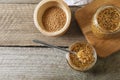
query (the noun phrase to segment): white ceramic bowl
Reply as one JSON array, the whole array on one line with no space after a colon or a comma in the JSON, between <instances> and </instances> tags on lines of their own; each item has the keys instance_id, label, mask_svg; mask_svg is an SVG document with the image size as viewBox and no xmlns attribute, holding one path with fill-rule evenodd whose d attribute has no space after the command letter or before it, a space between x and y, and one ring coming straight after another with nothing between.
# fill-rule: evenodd
<instances>
[{"instance_id":1,"label":"white ceramic bowl","mask_svg":"<svg viewBox=\"0 0 120 80\"><path fill-rule=\"evenodd\" d=\"M38 30L43 34L47 36L58 36L62 35L68 30L71 20L71 13L70 9L66 3L62 0L42 0L37 6L35 9L34 14L34 23ZM66 17L66 22L64 26L61 30L54 32L49 32L45 30L42 22L42 17L44 13L48 8L53 7L53 6L60 7L62 10L63 8L64 13L65 11Z\"/></svg>"}]
</instances>

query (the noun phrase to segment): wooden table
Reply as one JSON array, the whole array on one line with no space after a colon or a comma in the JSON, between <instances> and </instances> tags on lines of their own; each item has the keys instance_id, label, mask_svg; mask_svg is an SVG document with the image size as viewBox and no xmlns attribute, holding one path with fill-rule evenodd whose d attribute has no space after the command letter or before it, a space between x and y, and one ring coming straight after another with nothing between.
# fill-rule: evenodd
<instances>
[{"instance_id":1,"label":"wooden table","mask_svg":"<svg viewBox=\"0 0 120 80\"><path fill-rule=\"evenodd\" d=\"M39 33L39 32L34 26L32 17L34 9L36 5L40 0L11 0L7 1L3 0L0 0L0 34L1 32L0 39L0 67L0 80L120 80L120 52L119 52L104 59L100 58L98 58L98 62L96 64L94 68L87 72L82 72L76 71L70 68L66 61L65 57L65 53L55 49L49 48L43 45L38 45L33 43L32 40L35 39L45 40L47 42L61 47L67 49L70 44L76 41L81 40L81 41L85 40L85 39L80 30L74 18L74 12L80 7L71 7L72 13L73 15L72 20L71 27L67 33L64 36L51 38L52 37L46 37ZM1 4L4 3L6 4Z\"/></svg>"}]
</instances>

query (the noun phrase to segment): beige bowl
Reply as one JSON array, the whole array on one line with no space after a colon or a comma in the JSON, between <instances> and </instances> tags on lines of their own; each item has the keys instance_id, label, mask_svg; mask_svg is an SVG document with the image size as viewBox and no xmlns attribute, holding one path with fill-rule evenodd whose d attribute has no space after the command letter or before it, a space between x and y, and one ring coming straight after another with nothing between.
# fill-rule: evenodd
<instances>
[{"instance_id":1,"label":"beige bowl","mask_svg":"<svg viewBox=\"0 0 120 80\"><path fill-rule=\"evenodd\" d=\"M42 0L37 6L34 12L34 23L38 30L43 34L47 36L58 36L62 35L68 30L71 20L71 13L70 9L67 5L63 0ZM42 22L42 17L44 13L48 8L53 7L53 6L60 7L62 10L63 8L64 13L65 11L66 17L66 22L64 26L61 30L53 32L49 32L45 30Z\"/></svg>"}]
</instances>

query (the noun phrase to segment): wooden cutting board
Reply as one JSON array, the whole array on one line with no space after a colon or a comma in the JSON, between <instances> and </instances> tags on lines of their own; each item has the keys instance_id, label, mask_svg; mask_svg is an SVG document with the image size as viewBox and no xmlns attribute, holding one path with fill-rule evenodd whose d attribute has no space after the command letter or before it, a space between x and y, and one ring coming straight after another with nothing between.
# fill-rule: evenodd
<instances>
[{"instance_id":1,"label":"wooden cutting board","mask_svg":"<svg viewBox=\"0 0 120 80\"><path fill-rule=\"evenodd\" d=\"M119 6L120 8L120 0L96 0L86 6L77 10L75 14L76 19L80 27L88 42L94 46L97 52L98 56L102 57L106 57L110 55L111 54L116 53L114 52L120 51L120 37L116 38L108 39L99 39L93 35L92 31L91 30L91 21L94 14L97 9L98 8L103 5L107 4L111 4L117 6Z\"/></svg>"}]
</instances>

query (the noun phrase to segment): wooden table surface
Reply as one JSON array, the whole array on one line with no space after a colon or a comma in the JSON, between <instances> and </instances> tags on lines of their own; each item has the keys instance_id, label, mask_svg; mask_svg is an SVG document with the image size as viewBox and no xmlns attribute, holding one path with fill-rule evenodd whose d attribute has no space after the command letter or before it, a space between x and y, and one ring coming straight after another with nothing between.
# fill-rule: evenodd
<instances>
[{"instance_id":1,"label":"wooden table surface","mask_svg":"<svg viewBox=\"0 0 120 80\"><path fill-rule=\"evenodd\" d=\"M33 23L33 17L32 19L34 9L37 4L40 0L7 0L9 1L4 0L0 0L0 51L0 80L120 80L120 52L116 52L116 54L110 56L104 59L100 58L98 58L98 60L96 64L90 71L86 72L82 72L76 71L70 68L66 61L65 56L66 53L60 51L52 48L49 48L43 45L37 45L32 42L33 39L37 39L44 40L49 43L52 44L59 46L63 48L68 49L68 46L72 43L79 40L84 41L85 39L76 22L74 18L74 12L80 7L71 7L72 13L73 15L72 20L71 27L67 33L64 36L60 37L46 37L39 33L39 32L35 27Z\"/></svg>"}]
</instances>

